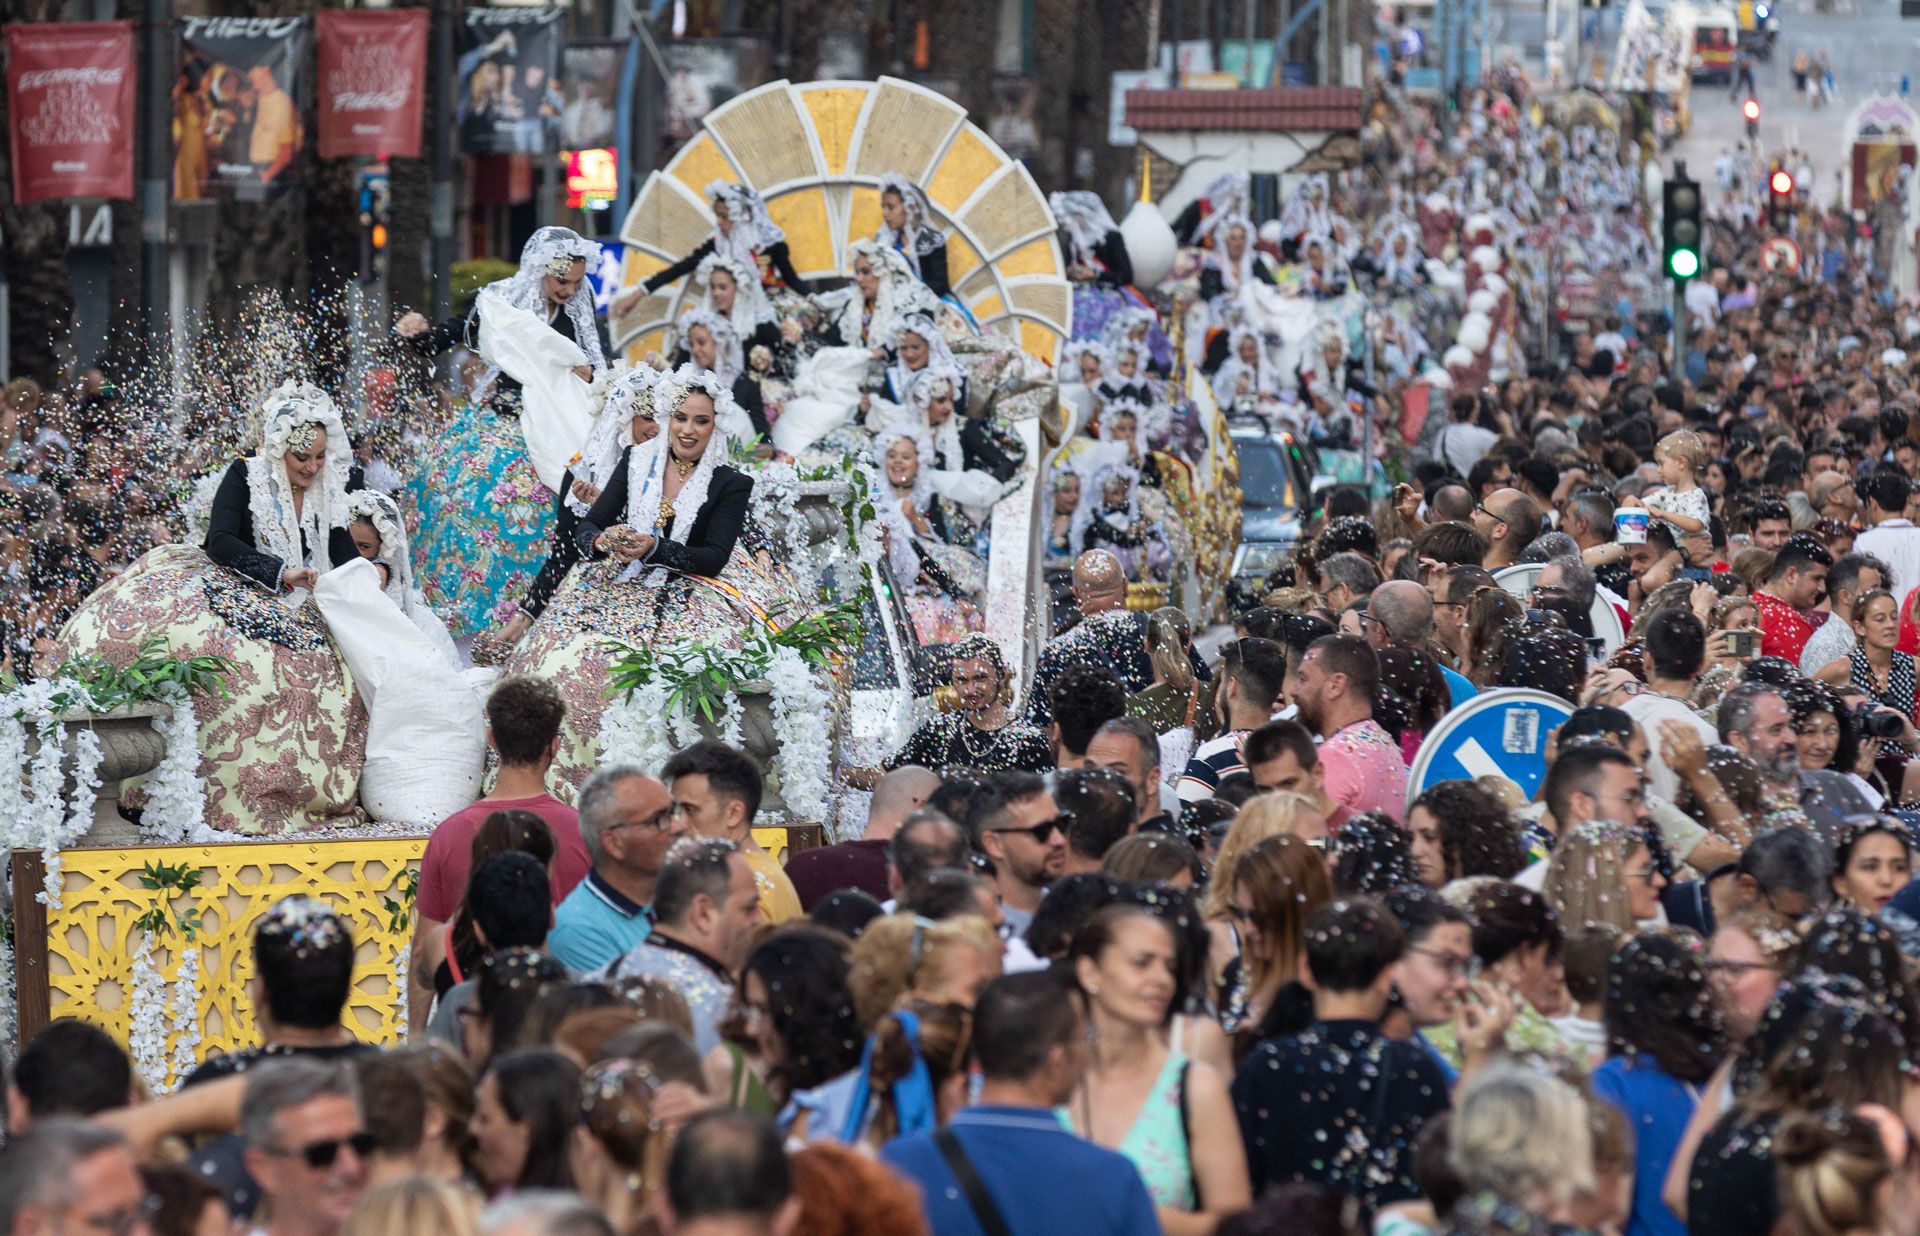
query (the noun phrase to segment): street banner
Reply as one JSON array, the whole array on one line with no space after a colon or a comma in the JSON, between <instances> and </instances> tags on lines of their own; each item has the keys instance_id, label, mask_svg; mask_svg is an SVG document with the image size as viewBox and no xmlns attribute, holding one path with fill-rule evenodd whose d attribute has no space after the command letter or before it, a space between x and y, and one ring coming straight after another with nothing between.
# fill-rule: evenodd
<instances>
[{"instance_id":1,"label":"street banner","mask_svg":"<svg viewBox=\"0 0 1920 1236\"><path fill-rule=\"evenodd\" d=\"M175 137L174 195L177 200L230 199L255 202L284 194L298 181L301 171L305 105L312 86L307 76L309 20L301 17L184 17L177 21L180 66L174 89Z\"/></svg>"},{"instance_id":2,"label":"street banner","mask_svg":"<svg viewBox=\"0 0 1920 1236\"><path fill-rule=\"evenodd\" d=\"M16 204L63 197L133 198L135 87L133 22L107 22L8 25L5 30L7 84L11 134L13 200Z\"/></svg>"},{"instance_id":3,"label":"street banner","mask_svg":"<svg viewBox=\"0 0 1920 1236\"><path fill-rule=\"evenodd\" d=\"M318 149L320 158L363 156L416 158L420 155L424 77L426 69L429 14L425 8L397 9L323 9L316 14Z\"/></svg>"},{"instance_id":4,"label":"street banner","mask_svg":"<svg viewBox=\"0 0 1920 1236\"><path fill-rule=\"evenodd\" d=\"M457 66L458 94L456 118L460 151L481 155L545 153L559 149L556 140L565 104L555 79L558 56L558 8L470 8L463 17Z\"/></svg>"}]
</instances>

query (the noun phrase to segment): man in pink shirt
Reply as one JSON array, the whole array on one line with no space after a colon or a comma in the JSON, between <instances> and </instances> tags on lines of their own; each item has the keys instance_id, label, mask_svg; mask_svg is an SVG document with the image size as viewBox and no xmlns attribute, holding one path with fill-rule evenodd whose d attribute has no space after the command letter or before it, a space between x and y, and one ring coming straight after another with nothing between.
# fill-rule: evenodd
<instances>
[{"instance_id":1,"label":"man in pink shirt","mask_svg":"<svg viewBox=\"0 0 1920 1236\"><path fill-rule=\"evenodd\" d=\"M1288 694L1298 708L1301 721L1322 740L1317 753L1327 796L1352 813L1379 810L1398 822L1404 819L1408 771L1398 744L1372 718L1372 702L1378 679L1378 663L1374 651L1364 640L1354 636L1327 635L1311 643L1288 687Z\"/></svg>"},{"instance_id":2,"label":"man in pink shirt","mask_svg":"<svg viewBox=\"0 0 1920 1236\"><path fill-rule=\"evenodd\" d=\"M473 838L486 818L496 811L522 810L538 816L553 833L555 848L549 871L555 906L585 878L593 863L580 832L577 811L547 792L546 778L557 752L565 706L557 690L547 681L527 676L512 676L497 682L487 701L488 743L500 757L500 769L491 793L443 821L432 833L423 856L416 905L413 957L426 958L424 943L456 914L468 881ZM432 975L415 975L411 1013L423 1028L433 990Z\"/></svg>"}]
</instances>

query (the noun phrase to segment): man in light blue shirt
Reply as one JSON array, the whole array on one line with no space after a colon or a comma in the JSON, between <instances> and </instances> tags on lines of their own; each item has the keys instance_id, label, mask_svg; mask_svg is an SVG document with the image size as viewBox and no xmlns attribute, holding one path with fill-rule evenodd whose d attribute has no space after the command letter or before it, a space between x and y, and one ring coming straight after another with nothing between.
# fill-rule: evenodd
<instances>
[{"instance_id":1,"label":"man in light blue shirt","mask_svg":"<svg viewBox=\"0 0 1920 1236\"><path fill-rule=\"evenodd\" d=\"M996 1212L1008 1236L1157 1236L1162 1227L1139 1171L1128 1158L1072 1134L1053 1113L1072 1097L1086 1068L1089 1050L1079 1001L1052 972L1036 971L1005 976L986 987L975 1009L974 1043L983 1077L979 1103L957 1112L946 1129L923 1131L896 1138L881 1149L881 1159L918 1185L932 1236L984 1236L983 1211Z\"/></svg>"},{"instance_id":2,"label":"man in light blue shirt","mask_svg":"<svg viewBox=\"0 0 1920 1236\"><path fill-rule=\"evenodd\" d=\"M576 974L590 973L618 959L647 938L654 922L650 904L666 853L685 832L684 820L674 812L666 786L633 765L614 765L598 769L583 785L578 800L581 835L594 862L588 876L557 906L548 951Z\"/></svg>"}]
</instances>

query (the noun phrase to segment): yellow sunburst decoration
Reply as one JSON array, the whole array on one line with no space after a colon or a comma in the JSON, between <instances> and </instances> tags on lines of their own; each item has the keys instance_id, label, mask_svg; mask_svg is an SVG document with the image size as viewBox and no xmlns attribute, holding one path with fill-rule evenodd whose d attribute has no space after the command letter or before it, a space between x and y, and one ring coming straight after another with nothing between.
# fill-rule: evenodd
<instances>
[{"instance_id":1,"label":"yellow sunburst decoration","mask_svg":"<svg viewBox=\"0 0 1920 1236\"><path fill-rule=\"evenodd\" d=\"M1052 365L1070 332L1071 294L1047 201L1026 169L966 118L966 110L937 92L886 76L875 81L774 82L739 95L708 113L698 134L661 170L649 175L623 224L623 291L697 249L714 227L704 188L714 180L745 183L765 197L771 219L785 231L793 265L804 278L844 276L846 247L855 239L873 236L880 225L879 179L897 172L925 189L936 224L947 233L949 273L955 292L983 327L1017 340L1025 351ZM704 291L691 276L648 295L611 324L616 345L635 361L663 347L667 327Z\"/></svg>"}]
</instances>

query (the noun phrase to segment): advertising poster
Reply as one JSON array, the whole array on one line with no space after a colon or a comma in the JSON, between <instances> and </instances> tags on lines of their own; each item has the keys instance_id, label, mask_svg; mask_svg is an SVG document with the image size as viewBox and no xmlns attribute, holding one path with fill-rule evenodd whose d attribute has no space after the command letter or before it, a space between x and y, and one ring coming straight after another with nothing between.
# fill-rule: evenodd
<instances>
[{"instance_id":1,"label":"advertising poster","mask_svg":"<svg viewBox=\"0 0 1920 1236\"><path fill-rule=\"evenodd\" d=\"M228 199L256 202L285 193L299 181L308 91L308 19L299 17L188 17L177 20L179 64L174 90L175 139L174 195L177 200Z\"/></svg>"},{"instance_id":2,"label":"advertising poster","mask_svg":"<svg viewBox=\"0 0 1920 1236\"><path fill-rule=\"evenodd\" d=\"M319 157L419 157L429 15L425 8L377 10L323 9L316 17L318 145Z\"/></svg>"},{"instance_id":3,"label":"advertising poster","mask_svg":"<svg viewBox=\"0 0 1920 1236\"><path fill-rule=\"evenodd\" d=\"M456 119L459 150L473 155L536 154L557 150L564 101L554 76L558 67L559 9L505 8L476 8L465 11L456 68L458 84Z\"/></svg>"},{"instance_id":4,"label":"advertising poster","mask_svg":"<svg viewBox=\"0 0 1920 1236\"><path fill-rule=\"evenodd\" d=\"M135 80L132 22L86 23L9 25L5 34L14 200L17 204L52 198L84 196L132 199L133 175Z\"/></svg>"}]
</instances>

